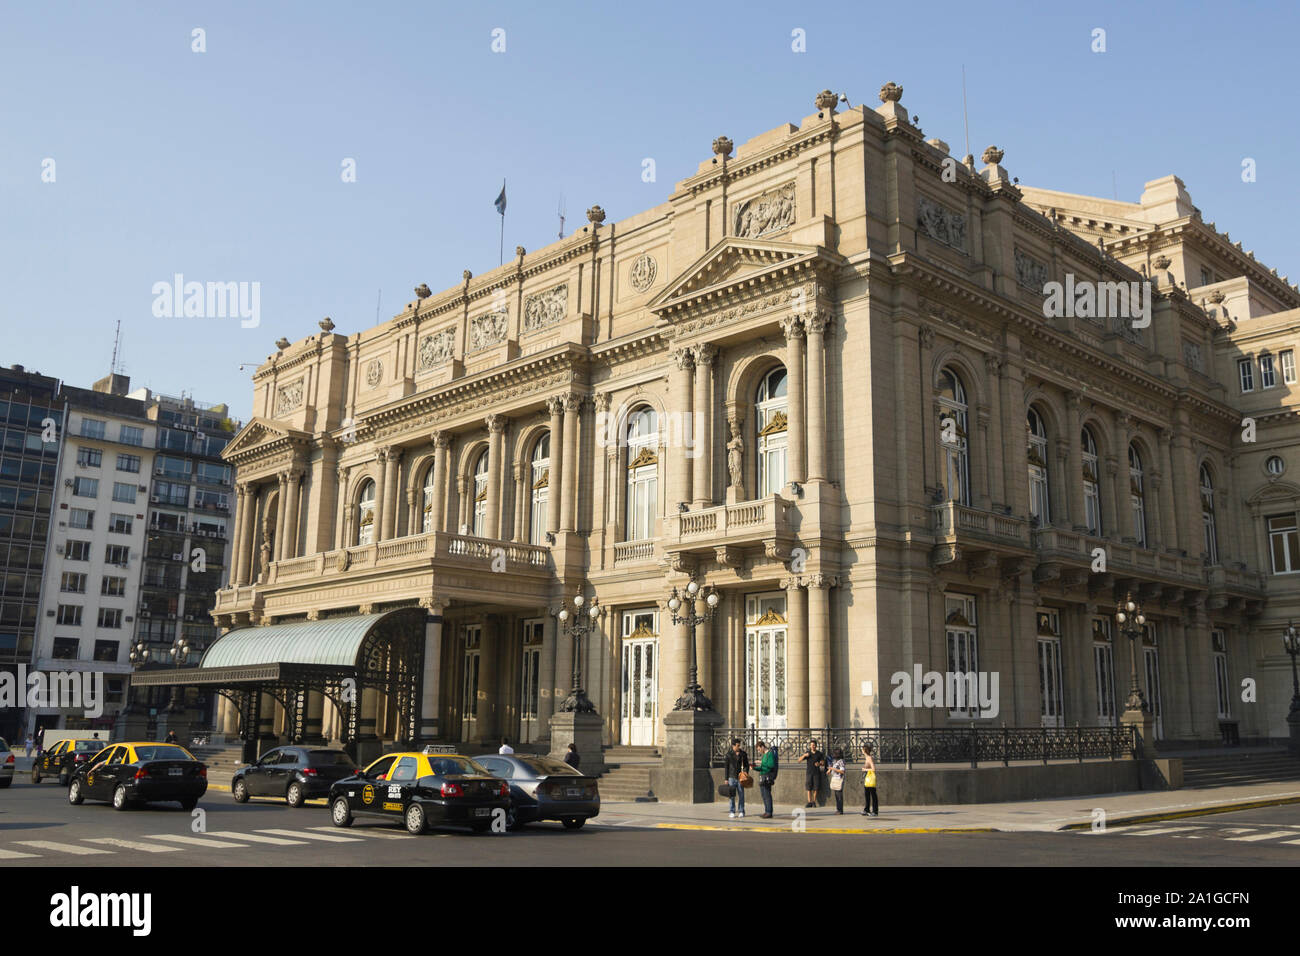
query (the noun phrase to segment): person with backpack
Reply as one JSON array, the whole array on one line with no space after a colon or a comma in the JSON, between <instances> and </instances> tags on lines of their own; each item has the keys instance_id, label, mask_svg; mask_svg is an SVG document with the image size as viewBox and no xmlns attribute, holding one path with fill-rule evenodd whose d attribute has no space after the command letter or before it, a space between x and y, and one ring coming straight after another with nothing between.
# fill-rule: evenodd
<instances>
[{"instance_id":1,"label":"person with backpack","mask_svg":"<svg viewBox=\"0 0 1300 956\"><path fill-rule=\"evenodd\" d=\"M758 785L764 808L761 818L768 819L773 818L772 788L778 773L776 752L775 747L769 749L764 741L758 741L756 747L757 754L760 758L758 769Z\"/></svg>"},{"instance_id":2,"label":"person with backpack","mask_svg":"<svg viewBox=\"0 0 1300 956\"><path fill-rule=\"evenodd\" d=\"M873 756L873 747L868 743L863 745L864 777L863 783L864 787L864 809L861 814L878 817L878 802L876 772Z\"/></svg>"}]
</instances>

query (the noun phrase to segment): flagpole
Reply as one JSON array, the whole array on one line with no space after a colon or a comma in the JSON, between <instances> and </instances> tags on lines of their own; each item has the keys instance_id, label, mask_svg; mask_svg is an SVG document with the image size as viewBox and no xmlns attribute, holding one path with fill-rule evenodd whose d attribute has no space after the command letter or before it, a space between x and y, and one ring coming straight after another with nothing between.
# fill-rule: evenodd
<instances>
[{"instance_id":1,"label":"flagpole","mask_svg":"<svg viewBox=\"0 0 1300 956\"><path fill-rule=\"evenodd\" d=\"M505 211L503 207L501 214L499 252L499 266L503 264L504 236L504 221ZM505 194L506 182L503 178L502 196Z\"/></svg>"}]
</instances>

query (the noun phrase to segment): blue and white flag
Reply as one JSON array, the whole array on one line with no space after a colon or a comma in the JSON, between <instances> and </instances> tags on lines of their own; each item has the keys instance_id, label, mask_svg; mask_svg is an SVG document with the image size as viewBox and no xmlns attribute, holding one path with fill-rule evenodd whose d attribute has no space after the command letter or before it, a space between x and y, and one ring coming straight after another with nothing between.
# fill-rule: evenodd
<instances>
[{"instance_id":1,"label":"blue and white flag","mask_svg":"<svg viewBox=\"0 0 1300 956\"><path fill-rule=\"evenodd\" d=\"M494 204L499 214L504 216L507 204L505 182L503 179L503 186L501 191Z\"/></svg>"}]
</instances>

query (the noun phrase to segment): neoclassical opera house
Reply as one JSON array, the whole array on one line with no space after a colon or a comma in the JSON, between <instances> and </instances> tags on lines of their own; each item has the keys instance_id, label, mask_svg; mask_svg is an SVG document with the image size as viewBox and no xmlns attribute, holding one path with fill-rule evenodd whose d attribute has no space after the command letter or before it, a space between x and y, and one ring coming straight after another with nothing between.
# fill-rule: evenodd
<instances>
[{"instance_id":1,"label":"neoclassical opera house","mask_svg":"<svg viewBox=\"0 0 1300 956\"><path fill-rule=\"evenodd\" d=\"M1281 481L1262 462L1287 453L1269 429L1289 395L1283 365L1258 420L1274 451L1242 445L1239 361L1259 353L1235 344L1253 322L1285 340L1300 294L1205 222L1173 176L1148 182L1139 203L1018 187L992 146L977 161L924 136L887 83L877 105L840 108L830 93L798 124L783 124L738 146L725 136L662 204L613 223L597 205L574 235L438 292L422 284L402 312L375 328L340 336L329 319L305 338L284 340L254 376L254 417L224 452L238 473L233 560L213 614L227 632L188 677L220 689L219 729L371 745L400 740L537 744L571 687L574 643L555 613L578 594L604 609L579 645L583 685L602 718L605 745L654 745L687 681L688 628L672 623L670 592L693 579L719 595L713 617L697 629L699 681L729 728L944 727L984 719L970 707L894 706L891 675L915 670L997 672L998 716L1014 728L1114 724L1135 669L1165 741L1284 736L1290 673L1274 632L1296 605L1278 560L1300 569L1294 521L1300 487ZM1044 316L1044 285L1069 275L1078 283L1151 282L1151 322L1142 328L1119 316ZM1116 603L1132 595L1148 622L1139 643L1114 633ZM1244 677L1258 680L1259 702L1242 703L1237 692Z\"/></svg>"}]
</instances>

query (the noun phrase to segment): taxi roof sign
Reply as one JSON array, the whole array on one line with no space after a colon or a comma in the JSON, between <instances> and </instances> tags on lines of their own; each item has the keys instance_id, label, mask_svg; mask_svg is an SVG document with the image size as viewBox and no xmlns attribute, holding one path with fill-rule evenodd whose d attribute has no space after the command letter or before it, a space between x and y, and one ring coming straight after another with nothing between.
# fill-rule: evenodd
<instances>
[{"instance_id":1,"label":"taxi roof sign","mask_svg":"<svg viewBox=\"0 0 1300 956\"><path fill-rule=\"evenodd\" d=\"M434 744L430 744L423 747L422 754L457 754L458 752L456 745L445 744L443 745Z\"/></svg>"}]
</instances>

